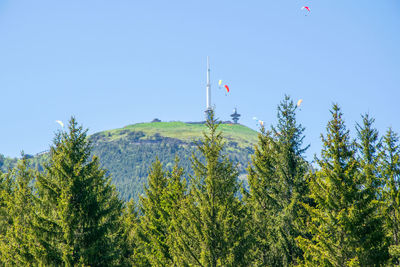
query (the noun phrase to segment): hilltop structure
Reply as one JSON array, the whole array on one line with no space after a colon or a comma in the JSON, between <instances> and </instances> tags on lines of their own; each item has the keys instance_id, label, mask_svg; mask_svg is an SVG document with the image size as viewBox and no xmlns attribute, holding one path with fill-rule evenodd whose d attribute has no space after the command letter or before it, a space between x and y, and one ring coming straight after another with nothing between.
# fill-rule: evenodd
<instances>
[{"instance_id":1,"label":"hilltop structure","mask_svg":"<svg viewBox=\"0 0 400 267\"><path fill-rule=\"evenodd\" d=\"M213 110L211 102L211 92L210 73L210 69L209 58L207 55L207 74L206 93L206 106L205 115L207 120L210 116L210 112ZM238 121L241 115L237 113L237 108L235 108L234 111L234 113L229 116L231 116L234 123L234 124L238 124Z\"/></svg>"},{"instance_id":2,"label":"hilltop structure","mask_svg":"<svg viewBox=\"0 0 400 267\"><path fill-rule=\"evenodd\" d=\"M234 124L238 124L239 117L242 115L237 113L237 108L235 108L234 111L234 113L229 116L231 116L233 121L234 121Z\"/></svg>"},{"instance_id":3,"label":"hilltop structure","mask_svg":"<svg viewBox=\"0 0 400 267\"><path fill-rule=\"evenodd\" d=\"M207 55L207 76L206 93L206 108L205 112L206 116L206 119L208 119L212 110L211 103L211 91L210 74L209 58Z\"/></svg>"}]
</instances>

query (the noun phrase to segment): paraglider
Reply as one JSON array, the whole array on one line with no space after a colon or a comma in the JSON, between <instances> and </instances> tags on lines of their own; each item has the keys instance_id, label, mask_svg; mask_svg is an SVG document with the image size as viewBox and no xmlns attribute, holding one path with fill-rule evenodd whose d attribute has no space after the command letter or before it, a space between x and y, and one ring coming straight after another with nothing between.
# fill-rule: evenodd
<instances>
[{"instance_id":1,"label":"paraglider","mask_svg":"<svg viewBox=\"0 0 400 267\"><path fill-rule=\"evenodd\" d=\"M252 119L256 121L256 126L258 127L259 126L264 127L264 121L260 120L256 117L254 116Z\"/></svg>"},{"instance_id":2,"label":"paraglider","mask_svg":"<svg viewBox=\"0 0 400 267\"><path fill-rule=\"evenodd\" d=\"M302 105L303 100L301 99L299 99L297 103L297 107L300 107L301 103Z\"/></svg>"},{"instance_id":3,"label":"paraglider","mask_svg":"<svg viewBox=\"0 0 400 267\"><path fill-rule=\"evenodd\" d=\"M64 127L64 125L62 121L58 120L54 121L59 124L63 129Z\"/></svg>"},{"instance_id":4,"label":"paraglider","mask_svg":"<svg viewBox=\"0 0 400 267\"><path fill-rule=\"evenodd\" d=\"M310 8L308 6L304 6L300 9L302 10L306 10L307 11L305 15L306 17L308 12L309 14L310 12Z\"/></svg>"},{"instance_id":5,"label":"paraglider","mask_svg":"<svg viewBox=\"0 0 400 267\"><path fill-rule=\"evenodd\" d=\"M229 93L230 90L229 89L228 85L223 86L226 88L227 93Z\"/></svg>"}]
</instances>

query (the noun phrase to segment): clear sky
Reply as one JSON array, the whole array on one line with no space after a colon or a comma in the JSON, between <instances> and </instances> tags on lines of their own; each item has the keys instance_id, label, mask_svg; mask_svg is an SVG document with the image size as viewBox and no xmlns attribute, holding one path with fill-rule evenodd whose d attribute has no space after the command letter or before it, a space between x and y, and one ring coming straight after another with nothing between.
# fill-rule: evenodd
<instances>
[{"instance_id":1,"label":"clear sky","mask_svg":"<svg viewBox=\"0 0 400 267\"><path fill-rule=\"evenodd\" d=\"M58 125L55 120L67 121L72 114L92 133L158 118L162 120L200 121L204 118L206 74L206 56L210 56L212 84L212 100L219 118L227 121L235 105L242 116L240 122L255 129L254 115L269 124L276 122L276 105L288 94L296 101L301 97L304 101L297 118L306 128L306 142L311 144L308 159L321 148L320 134L325 132L326 123L330 118L329 109L334 101L342 107L347 125L353 132L356 121L360 121L360 113L369 112L376 120L376 126L382 134L391 125L395 131L400 132L399 106L400 92L400 0L394 0L250 0L246 1L228 0L177 1L151 0L142 1L126 0L0 0L0 153L10 156L18 156L21 150L33 154L48 149ZM216 87L219 79L230 86L231 92L228 96ZM312 12L307 16L301 6L309 6Z\"/></svg>"}]
</instances>

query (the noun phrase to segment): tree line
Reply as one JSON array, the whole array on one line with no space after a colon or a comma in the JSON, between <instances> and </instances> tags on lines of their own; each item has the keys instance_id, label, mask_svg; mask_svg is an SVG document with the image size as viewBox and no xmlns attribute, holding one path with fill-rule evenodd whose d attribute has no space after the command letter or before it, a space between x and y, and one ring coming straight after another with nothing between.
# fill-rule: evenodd
<instances>
[{"instance_id":1,"label":"tree line","mask_svg":"<svg viewBox=\"0 0 400 267\"><path fill-rule=\"evenodd\" d=\"M28 166L27 159L23 157L16 167L0 175L0 266L297 266L391 266L399 264L400 195L399 190L400 166L399 136L390 128L382 138L374 127L374 119L368 114L362 115L362 122L356 125L357 139L351 138L338 105L334 104L330 111L332 116L321 136L323 146L314 166L305 160L304 127L296 121L297 107L287 95L278 106L277 123L268 129L261 127L255 151L247 170L248 185L245 189L238 179L238 166L223 153L225 140L218 128L219 123L212 112L206 123L208 130L197 144L197 152L192 155L191 174L187 174L180 165L178 156L172 169L168 169L156 158L150 169L145 192L138 201L122 202L105 169L101 167L96 156L91 157L92 147L85 130L72 117L67 131L57 133L50 151L49 159L41 171Z\"/></svg>"}]
</instances>

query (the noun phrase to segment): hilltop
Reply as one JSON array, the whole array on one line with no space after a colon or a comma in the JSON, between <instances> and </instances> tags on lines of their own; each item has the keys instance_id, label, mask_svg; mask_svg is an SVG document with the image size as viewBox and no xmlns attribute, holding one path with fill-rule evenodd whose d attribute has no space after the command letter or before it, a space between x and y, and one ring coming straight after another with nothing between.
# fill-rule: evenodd
<instances>
[{"instance_id":1,"label":"hilltop","mask_svg":"<svg viewBox=\"0 0 400 267\"><path fill-rule=\"evenodd\" d=\"M161 122L139 123L112 130L104 131L95 134L91 137L96 139L97 136L103 136L107 140L112 141L126 137L135 132L140 132L144 134L139 140L151 140L150 136L161 136L180 140L187 143L199 139L203 136L203 132L207 130L207 129L204 123L190 122L183 122L176 121L172 122ZM223 136L230 142L236 142L241 147L252 147L257 141L257 132L241 124L221 123L218 129L223 132Z\"/></svg>"}]
</instances>

